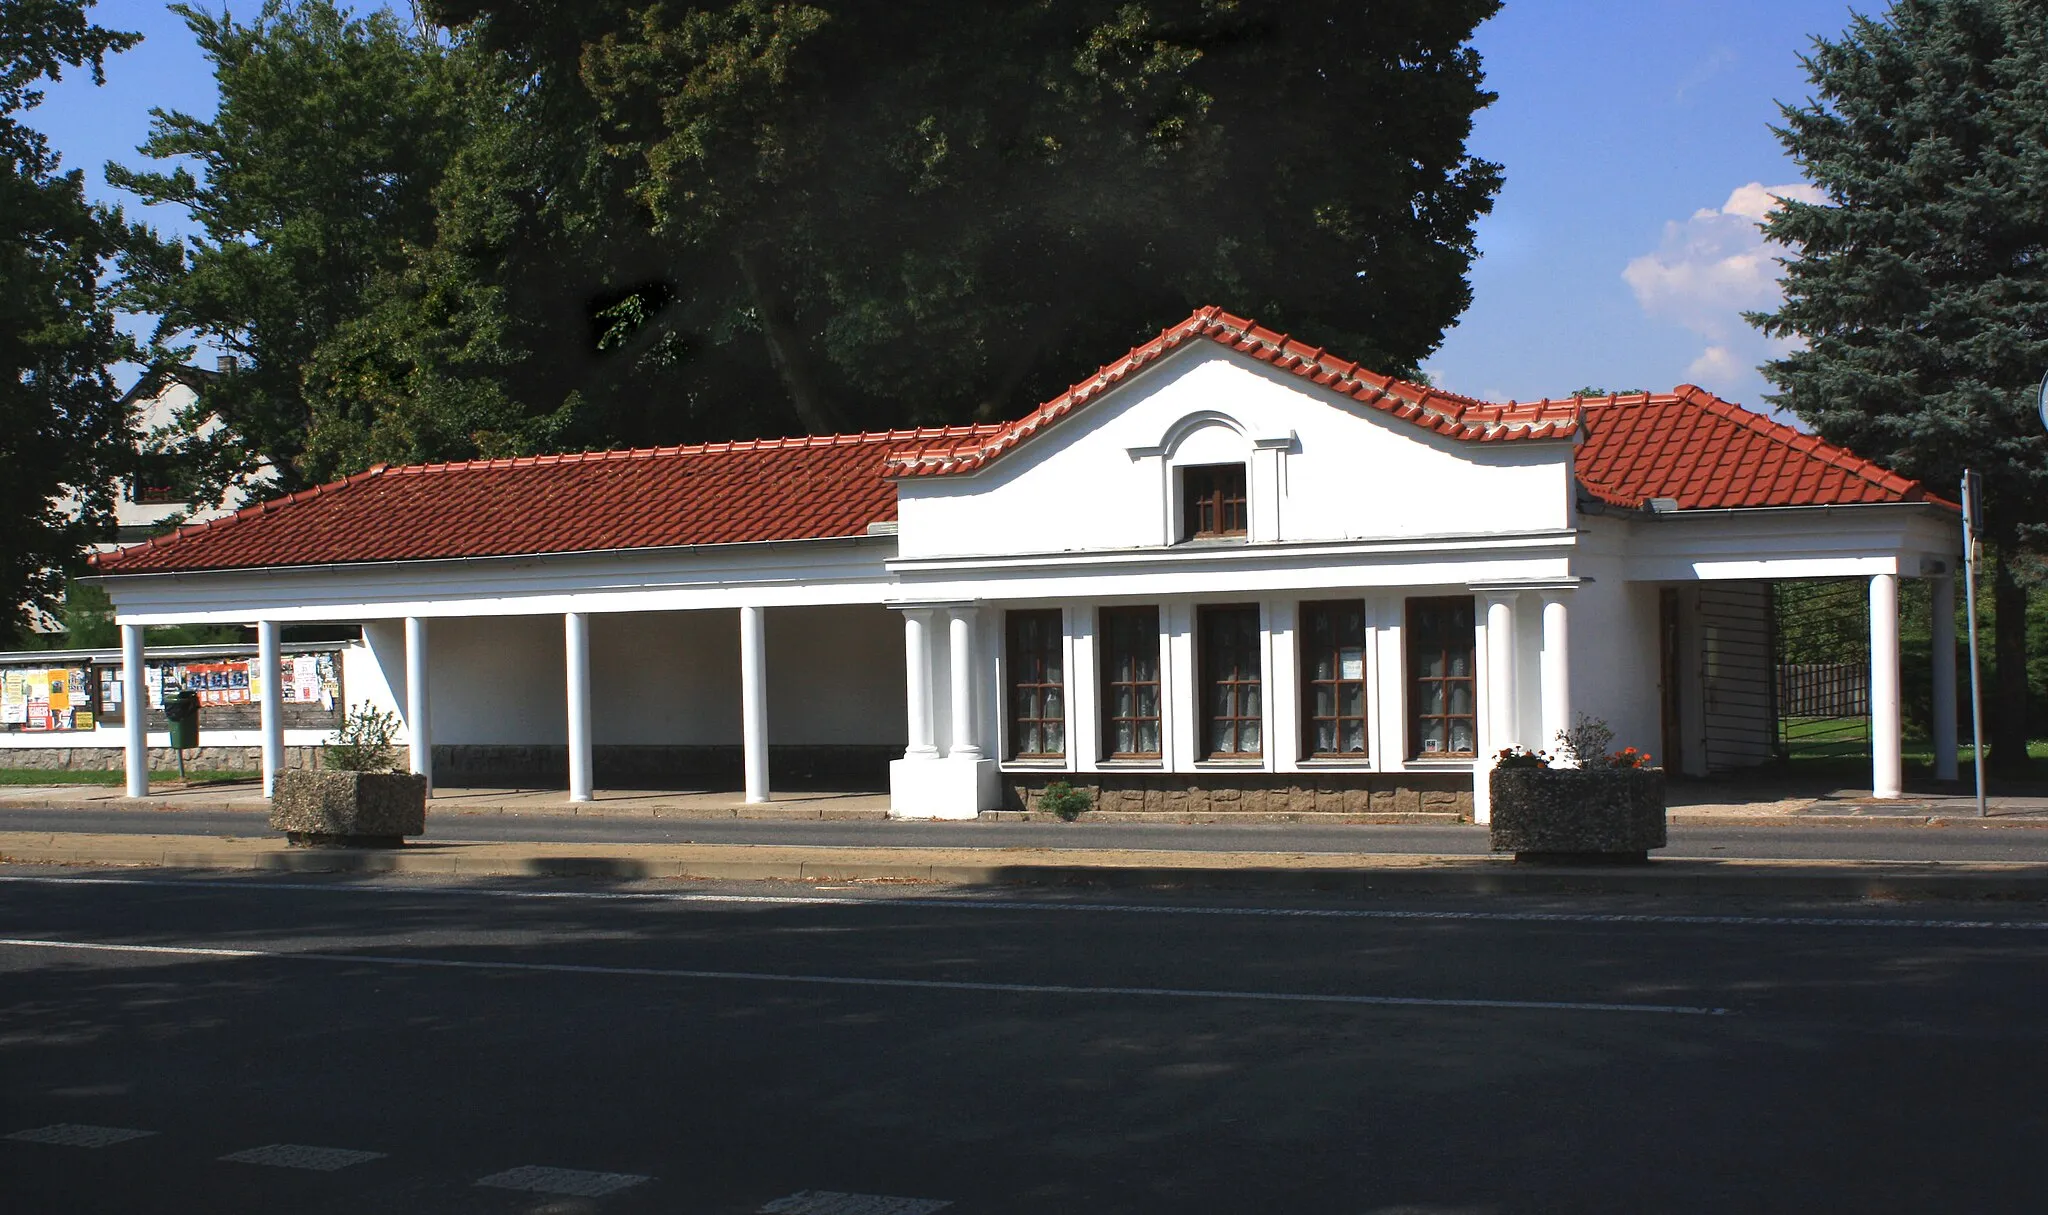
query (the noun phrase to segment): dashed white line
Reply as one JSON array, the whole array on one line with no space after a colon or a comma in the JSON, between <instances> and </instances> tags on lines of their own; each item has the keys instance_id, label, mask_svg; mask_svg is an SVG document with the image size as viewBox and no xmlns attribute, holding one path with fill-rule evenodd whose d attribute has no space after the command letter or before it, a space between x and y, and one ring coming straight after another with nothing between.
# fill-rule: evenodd
<instances>
[{"instance_id":1,"label":"dashed white line","mask_svg":"<svg viewBox=\"0 0 2048 1215\"><path fill-rule=\"evenodd\" d=\"M220 1161L328 1172L385 1157L384 1153L293 1144L272 1144L230 1153L219 1157Z\"/></svg>"},{"instance_id":2,"label":"dashed white line","mask_svg":"<svg viewBox=\"0 0 2048 1215\"><path fill-rule=\"evenodd\" d=\"M4 1136L7 1140L84 1148L100 1148L155 1135L156 1131L78 1124L54 1124L47 1126L14 1132Z\"/></svg>"},{"instance_id":3,"label":"dashed white line","mask_svg":"<svg viewBox=\"0 0 2048 1215\"><path fill-rule=\"evenodd\" d=\"M648 1176L618 1173L598 1172L530 1165L521 1166L478 1179L474 1184L480 1186L581 1197L601 1197L653 1180Z\"/></svg>"},{"instance_id":4,"label":"dashed white line","mask_svg":"<svg viewBox=\"0 0 2048 1215\"><path fill-rule=\"evenodd\" d=\"M949 1200L909 1198L827 1191L805 1191L769 1202L757 1209L756 1215L928 1215L952 1204Z\"/></svg>"},{"instance_id":5,"label":"dashed white line","mask_svg":"<svg viewBox=\"0 0 2048 1215\"><path fill-rule=\"evenodd\" d=\"M1116 902L1061 902L969 896L866 897L726 894L703 892L532 890L430 885L354 885L266 881L176 880L0 875L0 883L125 886L159 889L195 889L540 900L599 901L731 905L868 907L1081 913L1114 913L1174 916L1272 918L1378 921L1453 921L1519 923L1691 925L1737 927L1811 927L1832 928L2048 931L2048 920L2003 920L1837 916L1758 916L1701 914L1431 910L1213 905L1194 906Z\"/></svg>"},{"instance_id":6,"label":"dashed white line","mask_svg":"<svg viewBox=\"0 0 2048 1215\"><path fill-rule=\"evenodd\" d=\"M704 970L696 969L453 959L412 956L103 943L0 937L0 946L68 951L304 961L384 966L588 975L913 990L1092 996L1114 996L1335 1005L1630 1013L1697 1016L1725 1016L1727 1008L1622 1002L1501 999L1047 984L1037 984Z\"/></svg>"}]
</instances>

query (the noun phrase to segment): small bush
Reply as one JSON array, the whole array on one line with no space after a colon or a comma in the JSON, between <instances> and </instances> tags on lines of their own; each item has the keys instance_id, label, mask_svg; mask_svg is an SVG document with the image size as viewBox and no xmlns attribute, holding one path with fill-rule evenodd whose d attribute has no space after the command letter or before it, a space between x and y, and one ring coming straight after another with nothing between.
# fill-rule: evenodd
<instances>
[{"instance_id":1,"label":"small bush","mask_svg":"<svg viewBox=\"0 0 2048 1215\"><path fill-rule=\"evenodd\" d=\"M379 710L366 702L350 708L323 754L324 766L331 770L365 772L383 772L399 770L397 750L392 741L399 723L395 714Z\"/></svg>"},{"instance_id":2,"label":"small bush","mask_svg":"<svg viewBox=\"0 0 2048 1215\"><path fill-rule=\"evenodd\" d=\"M1496 756L1496 766L1505 769L1547 769L1550 765L1549 756L1543 752L1530 750L1517 746L1500 750Z\"/></svg>"},{"instance_id":3,"label":"small bush","mask_svg":"<svg viewBox=\"0 0 2048 1215\"><path fill-rule=\"evenodd\" d=\"M1037 798L1036 807L1039 811L1053 814L1064 821L1071 822L1092 806L1092 797L1087 790L1074 788L1069 782L1062 780L1049 783Z\"/></svg>"},{"instance_id":4,"label":"small bush","mask_svg":"<svg viewBox=\"0 0 2048 1215\"><path fill-rule=\"evenodd\" d=\"M1558 731L1556 741L1561 755L1583 768L1607 767L1607 760L1615 734L1604 720L1579 713L1571 729Z\"/></svg>"}]
</instances>

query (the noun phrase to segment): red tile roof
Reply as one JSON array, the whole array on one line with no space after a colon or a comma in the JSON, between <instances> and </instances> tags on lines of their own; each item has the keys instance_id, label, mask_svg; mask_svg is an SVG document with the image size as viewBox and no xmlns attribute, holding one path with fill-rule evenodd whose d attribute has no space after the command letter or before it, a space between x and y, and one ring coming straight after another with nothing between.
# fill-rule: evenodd
<instances>
[{"instance_id":1,"label":"red tile roof","mask_svg":"<svg viewBox=\"0 0 2048 1215\"><path fill-rule=\"evenodd\" d=\"M1202 310L1016 422L375 469L92 559L99 573L123 574L581 552L858 536L897 517L894 477L941 475L981 468L1189 340L1214 340L1408 423L1468 441L1580 438L1575 467L1582 487L1603 502L1634 510L1653 498L1672 498L1685 510L1925 501L1949 505L1920 486L1849 452L1689 386L1664 394L1491 404L1380 376L1211 308Z\"/></svg>"},{"instance_id":2,"label":"red tile roof","mask_svg":"<svg viewBox=\"0 0 2048 1215\"><path fill-rule=\"evenodd\" d=\"M1673 393L1585 398L1585 437L1574 461L1579 482L1598 499L1617 506L1637 509L1653 498L1673 498L1682 510L1928 501L1950 505L1917 483L1842 448L1719 398L1693 385L1681 385Z\"/></svg>"},{"instance_id":3,"label":"red tile roof","mask_svg":"<svg viewBox=\"0 0 2048 1215\"><path fill-rule=\"evenodd\" d=\"M839 436L768 440L400 467L380 467L94 558L97 572L115 574L593 551L859 536L873 523L896 519L895 487L879 474L885 454L929 442L952 446L993 432L993 426L966 426Z\"/></svg>"},{"instance_id":4,"label":"red tile roof","mask_svg":"<svg viewBox=\"0 0 2048 1215\"><path fill-rule=\"evenodd\" d=\"M1214 307L1204 307L1020 419L985 435L949 447L933 444L891 454L887 473L898 477L960 474L982 468L1181 346L1204 338L1291 372L1317 387L1362 403L1398 419L1460 440L1569 439L1577 433L1581 414L1576 400L1523 403L1489 403L1381 375Z\"/></svg>"}]
</instances>

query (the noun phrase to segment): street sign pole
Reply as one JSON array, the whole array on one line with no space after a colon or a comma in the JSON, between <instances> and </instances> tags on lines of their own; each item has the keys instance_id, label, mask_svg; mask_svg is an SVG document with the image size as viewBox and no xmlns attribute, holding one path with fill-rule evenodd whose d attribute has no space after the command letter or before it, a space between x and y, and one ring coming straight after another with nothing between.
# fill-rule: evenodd
<instances>
[{"instance_id":1,"label":"street sign pole","mask_svg":"<svg viewBox=\"0 0 2048 1215\"><path fill-rule=\"evenodd\" d=\"M1987 817L1985 782L1985 743L1983 727L1975 572L1977 561L1978 475L1966 469L1961 484L1966 613L1970 672L1971 710L1976 807L1979 818Z\"/></svg>"}]
</instances>

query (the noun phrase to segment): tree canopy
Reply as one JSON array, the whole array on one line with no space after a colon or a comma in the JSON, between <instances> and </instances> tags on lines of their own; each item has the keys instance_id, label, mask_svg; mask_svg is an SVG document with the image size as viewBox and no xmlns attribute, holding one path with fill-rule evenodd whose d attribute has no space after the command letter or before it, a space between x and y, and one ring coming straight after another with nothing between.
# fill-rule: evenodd
<instances>
[{"instance_id":1,"label":"tree canopy","mask_svg":"<svg viewBox=\"0 0 2048 1215\"><path fill-rule=\"evenodd\" d=\"M200 231L178 256L147 265L129 286L133 306L160 316L165 339L203 339L238 356L234 371L209 384L206 405L234 424L209 444L187 435L187 451L211 453L204 467L216 493L264 457L277 463L292 488L323 428L366 429L361 401L321 416L321 392L307 383L308 371L337 344L347 345L383 296L388 280L407 272L415 251L432 243L435 224L433 193L459 143L461 121L444 49L384 10L353 19L329 3L288 4L271 0L246 25L194 6L173 4L214 66L220 105L211 120L158 110L142 153L170 164L158 171L107 165L108 180L155 204L174 204L188 213ZM328 385L344 395L357 384ZM314 475L328 471L316 457Z\"/></svg>"},{"instance_id":2,"label":"tree canopy","mask_svg":"<svg viewBox=\"0 0 2048 1215\"><path fill-rule=\"evenodd\" d=\"M1993 754L2020 761L2025 750L2025 592L2013 573L2018 553L2048 537L2048 438L2033 410L2034 392L2048 366L2048 3L2043 0L1899 0L1878 17L1857 16L1839 40L1818 40L1804 62L1817 94L1800 105L1784 105L1777 135L1827 201L1784 201L1766 221L1767 236L1789 247L1781 308L1751 317L1769 335L1799 340L1799 347L1763 369L1780 391L1774 398L1824 435L1952 495L1966 464L1984 474L1987 534L1997 546L1999 708Z\"/></svg>"},{"instance_id":3,"label":"tree canopy","mask_svg":"<svg viewBox=\"0 0 2048 1215\"><path fill-rule=\"evenodd\" d=\"M194 210L207 235L151 285L168 327L246 352L250 367L218 400L235 428L289 467L286 486L371 463L932 423L1014 413L1199 303L1222 303L1391 372L1412 372L1467 304L1474 224L1500 186L1499 168L1466 152L1472 114L1491 99L1468 36L1497 0L1119 0L648 3L449 0L428 7L446 32L426 38L384 15L347 19L325 0L271 1L248 26L184 9L221 78L222 111L211 123L164 113L146 153L198 157L206 174L116 172L123 185Z\"/></svg>"},{"instance_id":4,"label":"tree canopy","mask_svg":"<svg viewBox=\"0 0 2048 1215\"><path fill-rule=\"evenodd\" d=\"M45 138L22 120L43 99L39 84L60 79L66 68L85 70L101 80L105 57L135 44L139 35L100 29L87 16L90 0L20 0L0 6L0 470L0 642L24 631L34 614L54 611L66 572L75 568L85 547L110 529L113 486L130 453L126 418L111 377L113 364L134 354L133 344L117 330L109 288L101 285L133 242L144 239L115 212L88 204L80 170L65 171Z\"/></svg>"}]
</instances>

